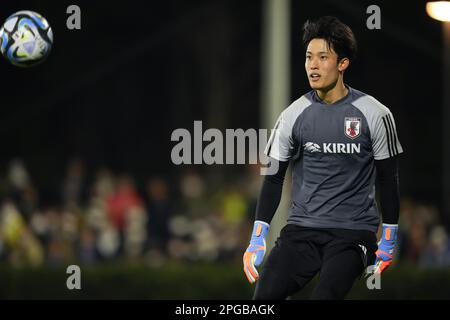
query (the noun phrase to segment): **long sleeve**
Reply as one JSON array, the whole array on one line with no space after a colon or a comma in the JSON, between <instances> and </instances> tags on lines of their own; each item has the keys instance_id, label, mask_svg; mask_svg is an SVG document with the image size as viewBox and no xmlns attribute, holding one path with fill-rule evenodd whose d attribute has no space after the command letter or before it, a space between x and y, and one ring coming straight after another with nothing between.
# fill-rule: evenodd
<instances>
[{"instance_id":1,"label":"long sleeve","mask_svg":"<svg viewBox=\"0 0 450 320\"><path fill-rule=\"evenodd\" d=\"M397 224L399 217L400 200L399 191L398 162L398 156L394 156L383 160L375 160L377 176L377 187L382 215L382 219L383 223L392 224Z\"/></svg>"},{"instance_id":2,"label":"long sleeve","mask_svg":"<svg viewBox=\"0 0 450 320\"><path fill-rule=\"evenodd\" d=\"M257 203L255 216L255 220L263 221L269 224L271 221L277 209L281 199L283 185L284 179L287 169L289 165L289 161L279 161L275 159L271 158L271 166L274 166L278 165L278 171L273 175L266 175L264 179L263 183Z\"/></svg>"}]
</instances>

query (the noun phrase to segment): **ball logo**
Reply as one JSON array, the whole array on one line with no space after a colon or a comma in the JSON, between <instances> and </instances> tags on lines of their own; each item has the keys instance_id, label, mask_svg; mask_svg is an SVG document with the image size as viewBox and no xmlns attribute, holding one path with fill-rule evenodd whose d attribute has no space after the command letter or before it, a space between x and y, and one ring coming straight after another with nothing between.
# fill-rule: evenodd
<instances>
[{"instance_id":1,"label":"ball logo","mask_svg":"<svg viewBox=\"0 0 450 320\"><path fill-rule=\"evenodd\" d=\"M47 58L51 50L53 42L53 32L47 20L39 14L35 12L25 10L17 12L9 17L0 29L0 51L9 62L16 66L23 67L28 67L40 64Z\"/></svg>"},{"instance_id":2,"label":"ball logo","mask_svg":"<svg viewBox=\"0 0 450 320\"><path fill-rule=\"evenodd\" d=\"M361 133L361 118L347 117L345 119L345 134L348 138L353 139L357 138Z\"/></svg>"}]
</instances>

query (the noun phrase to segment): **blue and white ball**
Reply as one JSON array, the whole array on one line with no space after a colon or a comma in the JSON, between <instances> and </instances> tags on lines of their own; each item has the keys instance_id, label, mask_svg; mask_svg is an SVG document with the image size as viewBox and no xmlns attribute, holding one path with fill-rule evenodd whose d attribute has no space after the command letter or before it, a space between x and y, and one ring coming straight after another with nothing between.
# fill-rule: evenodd
<instances>
[{"instance_id":1,"label":"blue and white ball","mask_svg":"<svg viewBox=\"0 0 450 320\"><path fill-rule=\"evenodd\" d=\"M39 14L31 11L19 11L8 18L0 30L0 51L6 58L10 62L14 65L21 67L27 67L37 65L43 62L48 56L51 50L53 42L53 32L47 20Z\"/></svg>"}]
</instances>

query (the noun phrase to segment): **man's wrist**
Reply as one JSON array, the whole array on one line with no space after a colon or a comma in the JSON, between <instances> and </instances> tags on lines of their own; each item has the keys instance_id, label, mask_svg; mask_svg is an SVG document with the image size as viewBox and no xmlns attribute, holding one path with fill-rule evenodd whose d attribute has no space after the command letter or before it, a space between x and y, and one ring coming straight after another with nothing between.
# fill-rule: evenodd
<instances>
[{"instance_id":1,"label":"man's wrist","mask_svg":"<svg viewBox=\"0 0 450 320\"><path fill-rule=\"evenodd\" d=\"M270 225L266 222L259 220L255 220L252 235L252 237L260 237L265 238L266 234L267 234L270 227Z\"/></svg>"},{"instance_id":2,"label":"man's wrist","mask_svg":"<svg viewBox=\"0 0 450 320\"><path fill-rule=\"evenodd\" d=\"M382 228L382 237L381 239L383 243L386 243L395 244L395 243L397 239L398 228L398 224L389 224L383 223Z\"/></svg>"}]
</instances>

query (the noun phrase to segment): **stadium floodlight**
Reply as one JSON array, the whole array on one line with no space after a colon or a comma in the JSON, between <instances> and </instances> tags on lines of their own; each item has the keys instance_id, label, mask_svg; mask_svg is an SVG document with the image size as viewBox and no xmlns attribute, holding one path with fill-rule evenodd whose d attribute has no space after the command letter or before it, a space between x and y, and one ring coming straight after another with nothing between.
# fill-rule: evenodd
<instances>
[{"instance_id":1,"label":"stadium floodlight","mask_svg":"<svg viewBox=\"0 0 450 320\"><path fill-rule=\"evenodd\" d=\"M450 1L435 1L431 2L426 3L426 11L428 15L432 18L437 20L446 22L450 22Z\"/></svg>"}]
</instances>

